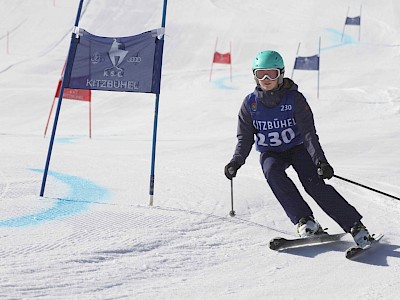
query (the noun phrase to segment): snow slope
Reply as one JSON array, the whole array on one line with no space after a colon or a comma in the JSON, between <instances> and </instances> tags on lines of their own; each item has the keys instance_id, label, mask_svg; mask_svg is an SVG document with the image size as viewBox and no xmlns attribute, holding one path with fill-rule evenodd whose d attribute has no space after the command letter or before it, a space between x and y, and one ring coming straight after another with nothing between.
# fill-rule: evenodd
<instances>
[{"instance_id":1,"label":"snow slope","mask_svg":"<svg viewBox=\"0 0 400 300\"><path fill-rule=\"evenodd\" d=\"M42 138L54 93L67 52L78 1L62 0L0 0L0 288L1 299L265 299L396 299L399 287L400 241L399 201L335 179L328 181L364 215L364 222L371 231L386 233L380 247L359 262L346 261L343 252L353 243L350 235L338 243L277 252L268 249L268 239L277 236L295 237L295 231L264 180L258 162L258 154L254 150L234 181L234 206L237 216L230 218L230 186L223 174L223 168L232 156L236 140L236 116L244 96L254 88L250 67L254 55L261 50L274 49L282 53L286 63L286 74L290 77L299 42L301 56L315 55L321 38L321 66L320 97L316 99L317 75L309 71L296 71L293 78L299 85L314 111L317 129L326 154L337 174L399 197L400 193L399 119L400 115L400 26L398 1L315 0L303 1L176 0L168 2L162 85L160 101L154 207L147 206L154 106L154 95L124 93L92 92L92 139L88 138L88 104L64 99L44 198L38 197L50 134ZM93 34L107 36L125 36L160 27L163 1L86 0L80 26ZM219 52L226 52L232 42L233 82L229 81L229 67L215 64L211 83L209 74L216 38ZM315 211L316 218L332 233L341 229L301 190ZM358 15L362 3L362 26L358 42L358 27L346 26L342 41L343 26L348 8L350 17ZM9 54L6 53L6 35L9 31ZM288 170L290 177L299 183L292 170Z\"/></svg>"}]
</instances>

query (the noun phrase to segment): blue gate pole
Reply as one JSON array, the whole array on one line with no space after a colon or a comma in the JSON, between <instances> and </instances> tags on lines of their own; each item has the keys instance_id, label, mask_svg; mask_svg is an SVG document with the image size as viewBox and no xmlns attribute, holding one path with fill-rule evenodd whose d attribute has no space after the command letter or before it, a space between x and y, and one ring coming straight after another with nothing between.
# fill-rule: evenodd
<instances>
[{"instance_id":1,"label":"blue gate pole","mask_svg":"<svg viewBox=\"0 0 400 300\"><path fill-rule=\"evenodd\" d=\"M153 207L154 187L154 179L155 167L156 145L157 135L158 119L158 115L159 103L160 93L156 94L155 106L154 119L153 131L152 150L151 162L150 181L150 187L149 191L150 199L149 205ZM163 7L162 19L161 28L165 28L166 19L167 1L168 0L164 0ZM162 39L164 39L164 35L163 34ZM162 70L162 65L161 68Z\"/></svg>"},{"instance_id":2,"label":"blue gate pole","mask_svg":"<svg viewBox=\"0 0 400 300\"><path fill-rule=\"evenodd\" d=\"M69 83L73 62L73 59L75 55L78 41L78 34L77 29L83 5L84 0L80 0L80 1L74 27L74 31L72 34L70 46L67 59L66 66L64 71L60 93L53 125L52 132L49 145L43 177L40 192L40 196L43 197L50 163L52 151L53 146L56 132L57 125L60 112L66 81Z\"/></svg>"}]
</instances>

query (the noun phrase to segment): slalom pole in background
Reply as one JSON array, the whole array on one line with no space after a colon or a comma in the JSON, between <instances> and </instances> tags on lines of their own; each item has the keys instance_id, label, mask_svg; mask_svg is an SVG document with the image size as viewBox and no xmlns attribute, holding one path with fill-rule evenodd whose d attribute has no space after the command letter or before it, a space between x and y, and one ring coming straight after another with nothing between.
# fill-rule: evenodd
<instances>
[{"instance_id":1,"label":"slalom pole in background","mask_svg":"<svg viewBox=\"0 0 400 300\"><path fill-rule=\"evenodd\" d=\"M345 22L343 26L342 34L341 38L341 42L343 42L344 32L346 27L347 19L348 21L348 16L350 8L348 5L348 9L346 15Z\"/></svg>"},{"instance_id":2,"label":"slalom pole in background","mask_svg":"<svg viewBox=\"0 0 400 300\"><path fill-rule=\"evenodd\" d=\"M229 63L230 67L230 80L232 83L232 59L230 59L230 65ZM229 49L230 57L232 57L232 51L231 40L229 44Z\"/></svg>"},{"instance_id":3,"label":"slalom pole in background","mask_svg":"<svg viewBox=\"0 0 400 300\"><path fill-rule=\"evenodd\" d=\"M83 0L80 0L74 27L74 32L72 33L70 46L67 59L65 71L62 77L62 83L56 111L54 121L48 152L41 186L40 195L43 198L47 178L50 161L56 132L59 115L60 113L63 96L66 83L65 79L69 81L71 73L73 62L77 47L79 33L78 32L78 28L79 20L81 15L83 4Z\"/></svg>"},{"instance_id":4,"label":"slalom pole in background","mask_svg":"<svg viewBox=\"0 0 400 300\"><path fill-rule=\"evenodd\" d=\"M296 54L295 58L296 56L296 60L298 56L301 43L299 42L296 53ZM295 60L295 64L292 70L291 77L290 77L292 80L294 73L295 68L296 70L296 62Z\"/></svg>"},{"instance_id":5,"label":"slalom pole in background","mask_svg":"<svg viewBox=\"0 0 400 300\"><path fill-rule=\"evenodd\" d=\"M91 90L65 88L64 90L63 99L68 99L81 101L85 101L89 102L89 138L91 138L92 127L91 122ZM46 137L48 126L50 122L51 116L53 111L56 98L59 98L62 82L61 78L58 83L49 114L46 124L44 132L44 137ZM65 64L61 73L61 77L62 77L65 69Z\"/></svg>"},{"instance_id":6,"label":"slalom pole in background","mask_svg":"<svg viewBox=\"0 0 400 300\"><path fill-rule=\"evenodd\" d=\"M360 4L360 9L359 24L359 41L360 43L361 33L361 19L362 7Z\"/></svg>"},{"instance_id":7,"label":"slalom pole in background","mask_svg":"<svg viewBox=\"0 0 400 300\"><path fill-rule=\"evenodd\" d=\"M320 80L320 67L321 45L321 37L319 37L319 39L318 54L311 56L300 56L298 55L300 47L300 42L297 49L295 61L291 76L291 80L292 78L293 80L294 70L307 70L316 71L318 72L317 77L317 97L319 100Z\"/></svg>"},{"instance_id":8,"label":"slalom pole in background","mask_svg":"<svg viewBox=\"0 0 400 300\"><path fill-rule=\"evenodd\" d=\"M359 30L358 34L359 34L358 40L360 43L361 29L361 18L362 6L360 6L360 12L359 16L353 17L348 17L350 7L348 7L347 15L346 16L345 23L343 27L342 36L341 41L343 42L344 33L345 31L346 25L352 25L359 26Z\"/></svg>"},{"instance_id":9,"label":"slalom pole in background","mask_svg":"<svg viewBox=\"0 0 400 300\"><path fill-rule=\"evenodd\" d=\"M320 65L321 49L321 37L319 37L319 42L318 59L318 70L317 87L317 99L319 99L320 82Z\"/></svg>"},{"instance_id":10,"label":"slalom pole in background","mask_svg":"<svg viewBox=\"0 0 400 300\"><path fill-rule=\"evenodd\" d=\"M154 119L153 132L152 149L151 162L150 179L150 183L149 194L150 198L149 205L153 207L154 189L154 181L155 167L156 145L157 135L158 119L159 101L160 97L160 93L157 93L156 96L155 104ZM166 21L167 1L168 0L164 0L161 27L165 28ZM161 67L160 71L161 73L162 66L162 62L161 63ZM164 40L164 34L161 39ZM161 59L162 60L162 56Z\"/></svg>"},{"instance_id":11,"label":"slalom pole in background","mask_svg":"<svg viewBox=\"0 0 400 300\"><path fill-rule=\"evenodd\" d=\"M217 49L218 37L216 40L215 48L213 56L213 58L211 66L209 81L211 81L212 73L213 69L213 65L214 63L221 64L229 64L230 66L230 80L232 83L232 52L231 54L232 49L231 44L231 40L229 43L229 52L225 53L221 53L216 50Z\"/></svg>"},{"instance_id":12,"label":"slalom pole in background","mask_svg":"<svg viewBox=\"0 0 400 300\"><path fill-rule=\"evenodd\" d=\"M10 53L9 50L9 34L10 36L9 31L7 31L6 42L6 53L9 54Z\"/></svg>"},{"instance_id":13,"label":"slalom pole in background","mask_svg":"<svg viewBox=\"0 0 400 300\"><path fill-rule=\"evenodd\" d=\"M383 195L393 198L393 199L400 200L400 198L386 193L373 188L367 186L356 182L342 177L340 176L334 175L332 176L339 179L353 184L367 189Z\"/></svg>"},{"instance_id":14,"label":"slalom pole in background","mask_svg":"<svg viewBox=\"0 0 400 300\"><path fill-rule=\"evenodd\" d=\"M211 83L212 72L213 70L214 58L211 63L210 73L209 80ZM217 48L218 38L217 36L216 41L213 54L215 57L216 50Z\"/></svg>"},{"instance_id":15,"label":"slalom pole in background","mask_svg":"<svg viewBox=\"0 0 400 300\"><path fill-rule=\"evenodd\" d=\"M10 31L6 28L1 28L0 26L0 40L1 42L4 38L4 47L5 48L2 48L0 52L2 53L4 49L5 52L8 56L10 53L9 49L10 39ZM2 46L3 47L3 44Z\"/></svg>"}]
</instances>

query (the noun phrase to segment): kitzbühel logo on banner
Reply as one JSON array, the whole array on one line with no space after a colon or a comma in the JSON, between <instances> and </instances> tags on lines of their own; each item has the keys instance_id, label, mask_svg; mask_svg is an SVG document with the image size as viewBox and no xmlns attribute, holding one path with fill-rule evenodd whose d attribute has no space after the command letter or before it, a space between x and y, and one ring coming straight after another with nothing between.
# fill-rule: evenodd
<instances>
[{"instance_id":1,"label":"kitzb\u00fchel logo on banner","mask_svg":"<svg viewBox=\"0 0 400 300\"><path fill-rule=\"evenodd\" d=\"M108 53L108 55L113 66L109 68L104 69L103 76L106 77L120 77L120 78L124 76L124 69L120 66L129 52L130 51L124 50L126 49L124 43L117 41L115 38ZM97 64L105 61L104 56L103 58L99 52L94 52L91 58L91 64ZM126 62L130 63L139 64L142 60L138 53L136 56L132 56L126 59Z\"/></svg>"},{"instance_id":2,"label":"kitzb\u00fchel logo on banner","mask_svg":"<svg viewBox=\"0 0 400 300\"><path fill-rule=\"evenodd\" d=\"M113 65L113 67L105 69L104 72L104 76L106 77L110 76L113 77L117 76L118 77L123 77L124 75L124 69L119 67L119 66L123 61L123 60L128 53L128 52L130 52L125 50L125 44L118 42L115 38L114 41L109 51L109 57Z\"/></svg>"}]
</instances>

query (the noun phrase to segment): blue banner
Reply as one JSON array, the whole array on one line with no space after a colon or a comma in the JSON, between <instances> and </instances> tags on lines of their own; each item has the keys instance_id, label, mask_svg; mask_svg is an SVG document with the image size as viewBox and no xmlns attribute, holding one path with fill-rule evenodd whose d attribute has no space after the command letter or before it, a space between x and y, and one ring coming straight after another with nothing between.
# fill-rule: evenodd
<instances>
[{"instance_id":1,"label":"blue banner","mask_svg":"<svg viewBox=\"0 0 400 300\"><path fill-rule=\"evenodd\" d=\"M152 93L159 94L160 88L163 42L161 29L149 31L134 36L126 37L104 37L96 36L80 28L79 37L75 44L76 49L70 74L66 74L64 79L68 88L92 90L101 90L125 92L131 92Z\"/></svg>"},{"instance_id":2,"label":"blue banner","mask_svg":"<svg viewBox=\"0 0 400 300\"><path fill-rule=\"evenodd\" d=\"M356 16L358 17L352 17L354 18L347 17L345 23L347 25L360 25L360 16Z\"/></svg>"},{"instance_id":3,"label":"blue banner","mask_svg":"<svg viewBox=\"0 0 400 300\"><path fill-rule=\"evenodd\" d=\"M317 55L313 55L315 56L305 57L296 57L294 68L294 69L307 70L319 70L319 56Z\"/></svg>"}]
</instances>

